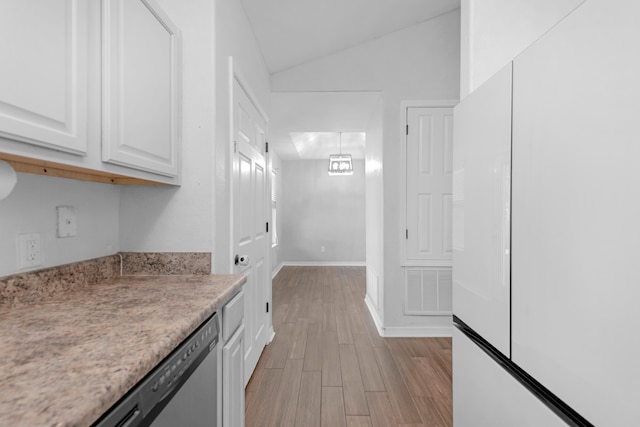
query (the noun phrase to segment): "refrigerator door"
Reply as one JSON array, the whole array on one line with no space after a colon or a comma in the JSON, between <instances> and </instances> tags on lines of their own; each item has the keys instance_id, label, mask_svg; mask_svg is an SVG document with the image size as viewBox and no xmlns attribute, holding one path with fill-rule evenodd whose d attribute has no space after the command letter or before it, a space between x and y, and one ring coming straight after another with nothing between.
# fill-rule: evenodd
<instances>
[{"instance_id":1,"label":"refrigerator door","mask_svg":"<svg viewBox=\"0 0 640 427\"><path fill-rule=\"evenodd\" d=\"M512 360L593 424L601 427L638 425L640 418L640 311L638 307L640 300L640 71L640 3L636 0L590 0L585 3L514 61L513 155Z\"/></svg>"},{"instance_id":2,"label":"refrigerator door","mask_svg":"<svg viewBox=\"0 0 640 427\"><path fill-rule=\"evenodd\" d=\"M510 235L510 202L511 110L512 67L510 63L469 96L454 109L453 248L453 313L508 357L510 352L510 265L509 261Z\"/></svg>"},{"instance_id":3,"label":"refrigerator door","mask_svg":"<svg viewBox=\"0 0 640 427\"><path fill-rule=\"evenodd\" d=\"M517 381L473 342L456 328L453 330L453 363L454 367L453 378L454 423L455 427L567 427L566 423L554 413L526 388Z\"/></svg>"}]
</instances>

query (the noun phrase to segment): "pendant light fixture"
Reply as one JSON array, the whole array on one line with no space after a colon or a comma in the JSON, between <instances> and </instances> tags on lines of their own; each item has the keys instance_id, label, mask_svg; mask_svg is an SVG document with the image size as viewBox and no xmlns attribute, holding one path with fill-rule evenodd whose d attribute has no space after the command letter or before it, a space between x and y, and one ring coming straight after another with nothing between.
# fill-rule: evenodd
<instances>
[{"instance_id":1,"label":"pendant light fixture","mask_svg":"<svg viewBox=\"0 0 640 427\"><path fill-rule=\"evenodd\" d=\"M342 154L341 149L341 131L339 134L339 146L340 154L331 154L329 157L329 165L328 172L330 176L339 175L353 175L353 170L352 159L350 154Z\"/></svg>"}]
</instances>

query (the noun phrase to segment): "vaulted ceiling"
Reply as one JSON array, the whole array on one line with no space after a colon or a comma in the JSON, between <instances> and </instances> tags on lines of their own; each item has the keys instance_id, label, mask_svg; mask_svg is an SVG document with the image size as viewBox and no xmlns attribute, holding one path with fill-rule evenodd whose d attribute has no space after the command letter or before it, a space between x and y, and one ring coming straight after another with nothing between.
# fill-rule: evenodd
<instances>
[{"instance_id":1,"label":"vaulted ceiling","mask_svg":"<svg viewBox=\"0 0 640 427\"><path fill-rule=\"evenodd\" d=\"M243 6L262 51L270 72L275 73L362 43L431 19L460 7L460 0L241 0Z\"/></svg>"},{"instance_id":2,"label":"vaulted ceiling","mask_svg":"<svg viewBox=\"0 0 640 427\"><path fill-rule=\"evenodd\" d=\"M270 73L274 74L384 36L429 20L460 7L460 0L240 0L251 25ZM379 96L375 93L273 93L269 127L269 137L271 144L283 160L325 158L339 150L339 139L325 136L303 135L299 133L363 132ZM363 145L355 136L345 135L342 147L344 152L353 152L354 157L361 158L365 155ZM308 145L303 148L301 142L306 140Z\"/></svg>"}]
</instances>

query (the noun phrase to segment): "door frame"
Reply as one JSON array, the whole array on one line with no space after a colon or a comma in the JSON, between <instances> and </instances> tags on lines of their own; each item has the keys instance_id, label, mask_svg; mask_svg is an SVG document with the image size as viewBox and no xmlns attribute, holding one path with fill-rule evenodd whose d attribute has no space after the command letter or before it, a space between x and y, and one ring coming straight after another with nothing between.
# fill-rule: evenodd
<instances>
[{"instance_id":1,"label":"door frame","mask_svg":"<svg viewBox=\"0 0 640 427\"><path fill-rule=\"evenodd\" d=\"M228 99L229 103L227 107L229 112L228 157L227 179L229 183L229 253L229 263L228 267L230 272L234 271L235 246L234 235L234 218L235 192L233 179L234 167L234 138L234 81L237 81L256 108L266 125L265 133L268 139L268 127L269 119L265 111L260 104L257 97L251 88L248 82L235 64L232 56L228 56ZM266 345L270 344L275 336L272 318L273 307L272 300L272 278L270 269L271 265L271 238L266 238L265 258L268 267L265 271L265 281L267 288L265 293L269 308L267 315L267 330ZM265 181L268 191L271 187L271 168L270 153L265 150ZM271 196L265 198L265 212L270 224L272 223L271 212Z\"/></svg>"}]
</instances>

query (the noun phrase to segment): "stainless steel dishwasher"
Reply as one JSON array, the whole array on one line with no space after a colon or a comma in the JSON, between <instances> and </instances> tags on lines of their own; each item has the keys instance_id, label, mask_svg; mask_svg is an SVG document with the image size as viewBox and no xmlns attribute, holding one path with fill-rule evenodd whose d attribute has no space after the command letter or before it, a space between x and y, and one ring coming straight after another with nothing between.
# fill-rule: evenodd
<instances>
[{"instance_id":1,"label":"stainless steel dishwasher","mask_svg":"<svg viewBox=\"0 0 640 427\"><path fill-rule=\"evenodd\" d=\"M216 426L218 414L217 403L217 371L218 361L217 350L219 327L218 316L215 314L206 321L162 362L94 424L95 427L135 427L139 426L168 427L186 426L193 427L209 427Z\"/></svg>"}]
</instances>

